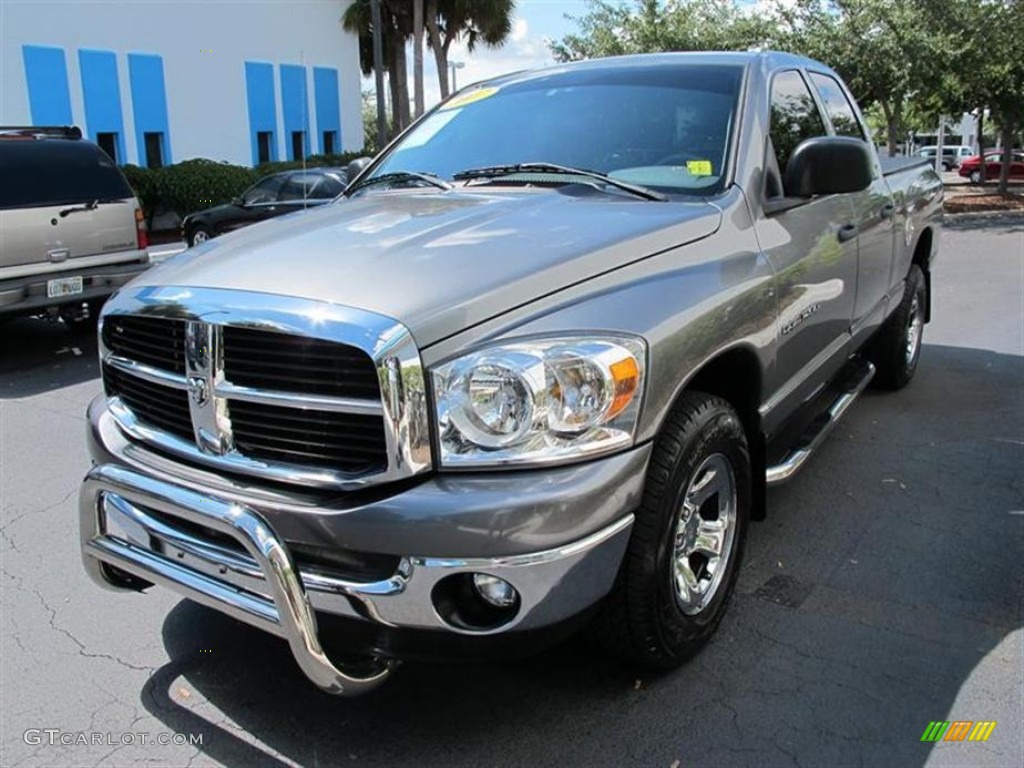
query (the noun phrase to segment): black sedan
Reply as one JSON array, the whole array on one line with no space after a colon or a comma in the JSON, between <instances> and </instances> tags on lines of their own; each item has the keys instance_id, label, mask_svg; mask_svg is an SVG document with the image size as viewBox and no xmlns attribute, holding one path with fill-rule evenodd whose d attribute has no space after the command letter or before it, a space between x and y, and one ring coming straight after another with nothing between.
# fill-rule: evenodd
<instances>
[{"instance_id":1,"label":"black sedan","mask_svg":"<svg viewBox=\"0 0 1024 768\"><path fill-rule=\"evenodd\" d=\"M347 186L346 170L337 168L310 168L312 169L287 171L266 176L228 204L221 205L189 215L182 221L182 234L190 247L206 241L214 236L307 207L326 203L338 196Z\"/></svg>"}]
</instances>

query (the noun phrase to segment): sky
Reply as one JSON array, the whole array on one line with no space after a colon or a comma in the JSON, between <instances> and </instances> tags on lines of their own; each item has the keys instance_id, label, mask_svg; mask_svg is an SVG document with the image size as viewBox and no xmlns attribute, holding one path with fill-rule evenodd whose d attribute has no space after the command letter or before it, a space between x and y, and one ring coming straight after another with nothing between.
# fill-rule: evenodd
<instances>
[{"instance_id":1,"label":"sky","mask_svg":"<svg viewBox=\"0 0 1024 768\"><path fill-rule=\"evenodd\" d=\"M586 0L518 0L512 35L501 49L488 49L480 45L472 55L461 41L453 45L449 54L449 61L463 62L465 66L457 71L457 81L460 88L468 84L514 71L548 66L555 63L545 42L549 39L557 40L576 30L576 25L565 16L584 16L587 8ZM440 100L438 81L432 53L424 46L424 78L425 100L428 109ZM372 77L364 81L364 89L372 89ZM409 52L410 68L412 56ZM410 69L410 90L412 82Z\"/></svg>"}]
</instances>

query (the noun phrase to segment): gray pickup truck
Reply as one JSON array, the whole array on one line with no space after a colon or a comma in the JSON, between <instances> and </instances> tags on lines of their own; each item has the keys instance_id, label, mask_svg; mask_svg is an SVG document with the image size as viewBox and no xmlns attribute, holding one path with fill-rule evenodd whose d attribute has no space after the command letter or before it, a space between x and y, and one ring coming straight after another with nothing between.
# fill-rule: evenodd
<instances>
[{"instance_id":1,"label":"gray pickup truck","mask_svg":"<svg viewBox=\"0 0 1024 768\"><path fill-rule=\"evenodd\" d=\"M207 242L140 276L107 302L99 328L104 392L89 408L88 444L94 464L81 490L81 541L86 569L98 583L124 591L161 585L285 639L304 674L327 692L352 695L376 687L404 659L516 654L555 642L585 625L611 653L638 665L677 666L704 644L720 622L735 582L750 521L765 518L767 486L793 476L869 380L897 390L914 376L930 311L930 274L939 239L942 187L927 162L883 169L851 94L832 70L816 62L776 52L654 55L591 61L505 77L465 89L430 112L363 169L339 202Z\"/></svg>"}]
</instances>

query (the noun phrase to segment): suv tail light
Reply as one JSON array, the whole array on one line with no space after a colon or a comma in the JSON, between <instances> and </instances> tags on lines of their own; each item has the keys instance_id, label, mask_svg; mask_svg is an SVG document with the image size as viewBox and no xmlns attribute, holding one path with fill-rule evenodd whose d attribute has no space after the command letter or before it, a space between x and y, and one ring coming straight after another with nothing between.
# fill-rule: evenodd
<instances>
[{"instance_id":1,"label":"suv tail light","mask_svg":"<svg viewBox=\"0 0 1024 768\"><path fill-rule=\"evenodd\" d=\"M137 243L137 248L141 250L147 249L149 244L144 214L140 208L136 208L135 212Z\"/></svg>"}]
</instances>

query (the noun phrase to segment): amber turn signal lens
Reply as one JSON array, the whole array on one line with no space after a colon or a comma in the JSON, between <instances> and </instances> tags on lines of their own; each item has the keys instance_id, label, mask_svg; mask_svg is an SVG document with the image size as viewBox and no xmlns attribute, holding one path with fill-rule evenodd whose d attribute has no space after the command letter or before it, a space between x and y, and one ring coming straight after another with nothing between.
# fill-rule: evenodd
<instances>
[{"instance_id":1,"label":"amber turn signal lens","mask_svg":"<svg viewBox=\"0 0 1024 768\"><path fill-rule=\"evenodd\" d=\"M614 396L611 406L606 416L606 420L609 420L618 414L629 404L637 390L639 381L639 370L636 360L631 356L611 364L610 369L615 384Z\"/></svg>"}]
</instances>

